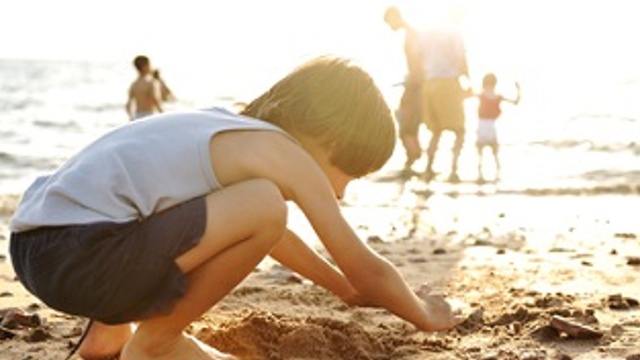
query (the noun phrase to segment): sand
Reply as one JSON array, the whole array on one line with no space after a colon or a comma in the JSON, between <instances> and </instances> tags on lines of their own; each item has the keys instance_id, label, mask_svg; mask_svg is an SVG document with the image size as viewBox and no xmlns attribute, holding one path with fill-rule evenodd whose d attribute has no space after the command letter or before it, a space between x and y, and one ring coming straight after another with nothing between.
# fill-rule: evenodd
<instances>
[{"instance_id":1,"label":"sand","mask_svg":"<svg viewBox=\"0 0 640 360\"><path fill-rule=\"evenodd\" d=\"M187 330L203 341L247 360L258 359L282 360L305 359L349 360L362 359L528 359L640 359L640 225L637 220L640 197L637 193L616 194L609 191L592 191L573 193L530 191L502 193L495 185L456 184L424 184L380 178L353 185L355 192L345 202L343 211L356 230L373 249L391 260L415 289L427 281L437 291L470 304L469 318L457 328L441 333L425 333L381 309L348 307L329 293L270 261L266 261L232 292ZM61 314L51 310L27 293L14 278L8 258L0 259L0 308L3 324L0 334L0 359L64 359L69 348L79 337L86 320ZM0 247L5 249L8 241L7 222L17 200L17 196L4 196L0 202ZM300 234L312 236L299 214L292 212L291 219ZM11 322L18 310L30 316ZM370 198L372 188L376 190L376 198Z\"/></svg>"}]
</instances>

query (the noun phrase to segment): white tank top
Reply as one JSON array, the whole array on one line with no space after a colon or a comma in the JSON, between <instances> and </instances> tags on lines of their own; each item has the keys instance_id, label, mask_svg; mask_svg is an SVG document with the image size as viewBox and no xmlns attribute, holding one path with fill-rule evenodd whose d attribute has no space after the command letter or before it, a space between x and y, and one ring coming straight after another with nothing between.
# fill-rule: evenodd
<instances>
[{"instance_id":1,"label":"white tank top","mask_svg":"<svg viewBox=\"0 0 640 360\"><path fill-rule=\"evenodd\" d=\"M58 226L104 222L120 223L147 217L157 212L194 198L207 194L221 187L212 168L209 152L209 143L212 136L223 131L246 129L260 129L285 133L282 129L266 122L235 114L220 108L205 110L161 114L126 124L103 135L71 158L51 175L39 177L26 191L10 223L10 230L15 233L46 226Z\"/></svg>"}]
</instances>

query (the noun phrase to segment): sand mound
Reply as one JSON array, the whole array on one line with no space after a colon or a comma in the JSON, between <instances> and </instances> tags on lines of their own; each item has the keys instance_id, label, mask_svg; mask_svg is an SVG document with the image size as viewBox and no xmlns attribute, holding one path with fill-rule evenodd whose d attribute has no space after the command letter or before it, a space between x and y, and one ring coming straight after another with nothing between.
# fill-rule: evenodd
<instances>
[{"instance_id":1,"label":"sand mound","mask_svg":"<svg viewBox=\"0 0 640 360\"><path fill-rule=\"evenodd\" d=\"M415 348L417 344L408 344L415 342L400 334L377 334L367 331L361 326L355 323L326 318L311 317L299 318L277 314L257 311L250 311L238 316L231 316L229 321L219 324L217 328L204 328L197 334L198 338L223 351L238 355L245 359L325 359L342 360L369 359L373 360L380 359L400 358L403 354L398 353L409 351L406 346L411 345Z\"/></svg>"}]
</instances>

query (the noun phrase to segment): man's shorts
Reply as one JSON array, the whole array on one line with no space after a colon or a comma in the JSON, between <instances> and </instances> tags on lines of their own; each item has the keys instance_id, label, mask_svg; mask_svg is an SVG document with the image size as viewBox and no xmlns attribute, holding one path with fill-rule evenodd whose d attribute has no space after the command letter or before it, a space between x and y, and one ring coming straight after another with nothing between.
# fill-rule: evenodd
<instances>
[{"instance_id":1,"label":"man's shorts","mask_svg":"<svg viewBox=\"0 0 640 360\"><path fill-rule=\"evenodd\" d=\"M465 131L465 123L464 102L465 94L457 78L439 79L426 80L423 84L422 90L423 104L423 112L424 120L429 130L433 132L440 132L446 130L462 133Z\"/></svg>"},{"instance_id":2,"label":"man's shorts","mask_svg":"<svg viewBox=\"0 0 640 360\"><path fill-rule=\"evenodd\" d=\"M85 225L40 228L24 232L11 234L10 248L12 261L16 274L27 289L52 308L69 314L82 316L110 324L115 324L144 319L154 315L169 313L177 300L186 293L187 279L176 264L175 259L198 243L204 233L206 224L206 200L201 196L140 221L136 220L125 223L101 223Z\"/></svg>"}]
</instances>

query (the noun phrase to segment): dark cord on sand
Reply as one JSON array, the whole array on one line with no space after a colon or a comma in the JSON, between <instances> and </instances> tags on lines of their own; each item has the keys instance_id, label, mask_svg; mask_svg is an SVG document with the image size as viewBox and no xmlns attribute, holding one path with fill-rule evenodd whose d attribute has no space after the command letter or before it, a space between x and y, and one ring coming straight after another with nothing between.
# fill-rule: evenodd
<instances>
[{"instance_id":1,"label":"dark cord on sand","mask_svg":"<svg viewBox=\"0 0 640 360\"><path fill-rule=\"evenodd\" d=\"M93 324L93 320L91 319L90 318L80 338L70 351L70 352L65 359L66 360L70 360L72 357L77 351L85 339L89 331L92 324Z\"/></svg>"}]
</instances>

